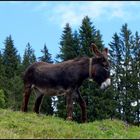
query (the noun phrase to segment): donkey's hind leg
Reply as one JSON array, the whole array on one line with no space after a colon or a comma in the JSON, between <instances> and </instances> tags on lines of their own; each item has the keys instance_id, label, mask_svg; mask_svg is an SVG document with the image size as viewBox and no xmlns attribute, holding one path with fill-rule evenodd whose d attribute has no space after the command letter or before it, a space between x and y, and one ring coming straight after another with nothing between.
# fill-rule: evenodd
<instances>
[{"instance_id":1,"label":"donkey's hind leg","mask_svg":"<svg viewBox=\"0 0 140 140\"><path fill-rule=\"evenodd\" d=\"M26 112L27 112L27 107L29 100L29 99L31 92L31 85L24 85L24 93L23 100L22 104L21 111Z\"/></svg>"},{"instance_id":2,"label":"donkey's hind leg","mask_svg":"<svg viewBox=\"0 0 140 140\"><path fill-rule=\"evenodd\" d=\"M36 89L34 89L35 95L36 93L36 98L33 110L35 112L38 114L39 114L41 103L44 96L45 95L41 93Z\"/></svg>"}]
</instances>

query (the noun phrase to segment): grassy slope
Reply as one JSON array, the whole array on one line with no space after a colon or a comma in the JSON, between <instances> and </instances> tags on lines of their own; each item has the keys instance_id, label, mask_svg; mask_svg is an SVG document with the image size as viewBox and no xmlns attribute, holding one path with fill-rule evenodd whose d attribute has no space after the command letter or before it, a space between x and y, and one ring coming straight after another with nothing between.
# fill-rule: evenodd
<instances>
[{"instance_id":1,"label":"grassy slope","mask_svg":"<svg viewBox=\"0 0 140 140\"><path fill-rule=\"evenodd\" d=\"M134 126L126 126L123 121L115 120L110 120L96 121L91 123L79 124L75 122L66 121L57 117L40 115L39 116L33 113L14 112L10 110L6 110L0 109L0 138L136 138L140 139L140 127Z\"/></svg>"}]
</instances>

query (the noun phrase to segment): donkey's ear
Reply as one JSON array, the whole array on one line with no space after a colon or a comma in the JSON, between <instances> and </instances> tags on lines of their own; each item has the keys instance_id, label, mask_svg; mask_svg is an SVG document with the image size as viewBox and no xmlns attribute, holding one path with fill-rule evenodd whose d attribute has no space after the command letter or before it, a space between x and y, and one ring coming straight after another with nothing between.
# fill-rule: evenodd
<instances>
[{"instance_id":1,"label":"donkey's ear","mask_svg":"<svg viewBox=\"0 0 140 140\"><path fill-rule=\"evenodd\" d=\"M93 54L95 54L95 56L101 56L101 52L97 49L97 47L93 42L90 47L91 51L92 49Z\"/></svg>"},{"instance_id":2,"label":"donkey's ear","mask_svg":"<svg viewBox=\"0 0 140 140\"><path fill-rule=\"evenodd\" d=\"M108 48L105 48L102 53L105 57L108 57L108 51L109 53Z\"/></svg>"}]
</instances>

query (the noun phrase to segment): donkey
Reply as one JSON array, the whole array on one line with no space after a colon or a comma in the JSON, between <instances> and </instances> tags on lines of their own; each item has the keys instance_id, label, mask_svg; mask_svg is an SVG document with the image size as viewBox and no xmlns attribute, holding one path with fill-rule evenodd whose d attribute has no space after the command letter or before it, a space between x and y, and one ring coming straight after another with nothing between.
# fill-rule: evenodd
<instances>
[{"instance_id":1,"label":"donkey","mask_svg":"<svg viewBox=\"0 0 140 140\"><path fill-rule=\"evenodd\" d=\"M91 46L91 50L95 53L95 57L90 58L86 56L84 57L77 58L59 63L57 64L52 64L44 62L36 62L29 66L26 70L23 78L24 84L24 94L23 101L21 109L23 112L27 112L27 107L30 95L32 90L34 90L36 94L36 99L33 110L34 112L39 113L40 106L42 99L44 95L53 96L57 96L64 95L66 96L66 100L67 120L72 120L73 108L73 99L75 98L77 102L80 106L82 115L81 116L82 122L87 122L86 104L82 97L81 96L79 89L82 84L84 80L89 78L93 80L99 85L101 89L104 89L111 85L109 66L110 67L108 60L108 50L106 47L102 52L102 53L98 50L96 45L92 43Z\"/></svg>"}]
</instances>

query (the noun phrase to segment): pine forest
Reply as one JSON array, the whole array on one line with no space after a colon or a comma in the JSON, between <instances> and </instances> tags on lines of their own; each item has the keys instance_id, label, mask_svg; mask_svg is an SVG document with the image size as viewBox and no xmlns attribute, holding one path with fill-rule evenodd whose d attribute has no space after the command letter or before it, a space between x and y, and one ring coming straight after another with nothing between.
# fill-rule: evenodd
<instances>
[{"instance_id":1,"label":"pine forest","mask_svg":"<svg viewBox=\"0 0 140 140\"><path fill-rule=\"evenodd\" d=\"M23 96L23 82L22 77L25 70L29 65L33 63L38 61L42 61L52 63L57 63L61 62L78 57L86 56L93 57L89 47L92 42L96 44L99 50L104 50L102 49L106 47L109 49L109 59L111 66L111 76L112 84L107 90L103 91L98 88L95 82L92 82L88 80L84 81L80 89L82 96L86 102L87 110L88 122L105 119L119 119L125 122L139 125L140 121L140 36L137 30L134 34L129 28L129 24L125 23L120 27L120 31L116 31L112 36L107 46L105 46L100 29L96 29L92 20L87 16L85 16L82 21L80 26L77 30L73 30L70 23L66 23L63 29L58 46L60 50L60 53L56 55L55 60L52 59L52 54L48 51L47 43L42 42L45 46L39 46L42 54L40 57L36 57L34 47L30 42L26 42L23 57L19 54L17 49L14 44L17 41L11 36L13 35L8 35L3 42L4 42L3 47L0 51L0 108L8 109L12 109L14 111L19 111L21 107ZM43 99L42 105L40 111L43 114L48 115L52 115L57 116L62 118L66 118L66 103L65 96L52 97L46 96ZM74 121L80 122L80 108L74 101L73 106L74 104L73 117ZM35 95L33 92L29 101L29 111L32 111L35 99Z\"/></svg>"}]
</instances>

